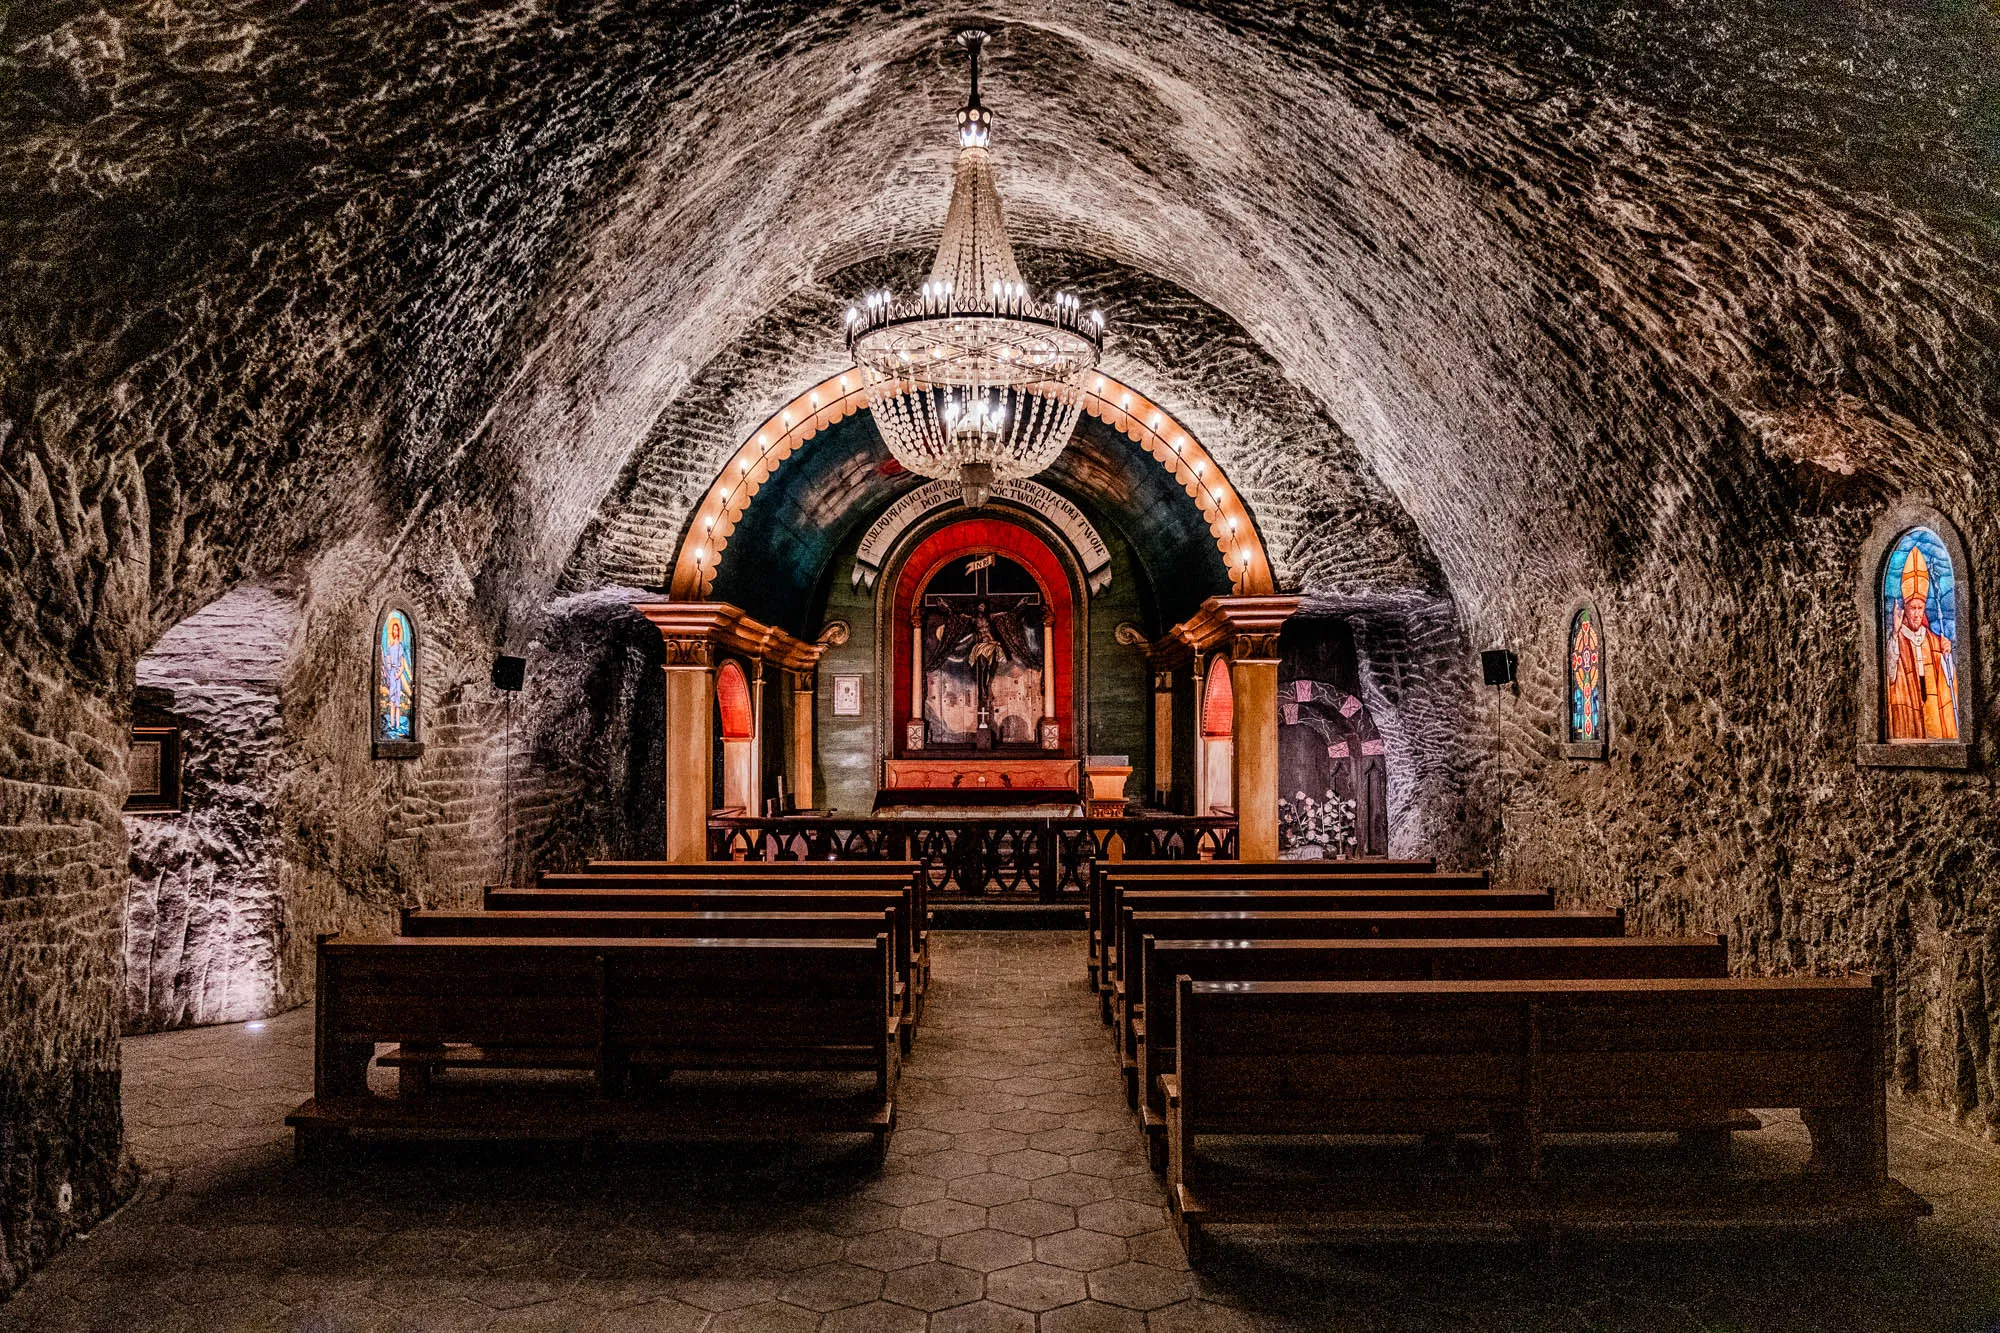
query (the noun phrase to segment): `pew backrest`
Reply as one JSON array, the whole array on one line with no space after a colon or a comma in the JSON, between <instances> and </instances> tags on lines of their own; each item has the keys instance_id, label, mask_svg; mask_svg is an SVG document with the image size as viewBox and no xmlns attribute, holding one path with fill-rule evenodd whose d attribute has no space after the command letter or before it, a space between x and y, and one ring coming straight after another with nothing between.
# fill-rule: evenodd
<instances>
[{"instance_id":1,"label":"pew backrest","mask_svg":"<svg viewBox=\"0 0 2000 1333\"><path fill-rule=\"evenodd\" d=\"M893 986L887 935L860 940L326 937L319 944L316 1080L318 1097L365 1092L367 1063L377 1042L591 1051L602 1064L648 1055L676 1068L872 1069L885 1089L894 1078L895 1043L883 1020Z\"/></svg>"},{"instance_id":2,"label":"pew backrest","mask_svg":"<svg viewBox=\"0 0 2000 1333\"><path fill-rule=\"evenodd\" d=\"M1402 938L1598 938L1622 936L1624 923L1623 909L1591 910L1431 912L1423 911L1383 912L1299 911L1265 910L1228 912L1138 911L1127 909L1124 930L1137 954L1147 933L1162 939L1247 938L1283 940Z\"/></svg>"},{"instance_id":3,"label":"pew backrest","mask_svg":"<svg viewBox=\"0 0 2000 1333\"><path fill-rule=\"evenodd\" d=\"M1212 875L1199 872L1187 875L1150 873L1128 878L1114 867L1102 880L1100 932L1110 931L1105 941L1114 951L1119 943L1116 928L1124 895L1129 892L1201 891L1278 892L1386 891L1424 889L1439 891L1484 891L1492 888L1487 872L1442 874L1430 873L1347 873L1336 875L1287 875L1275 872L1233 873L1226 867ZM1280 863L1256 863L1261 866L1284 865Z\"/></svg>"},{"instance_id":4,"label":"pew backrest","mask_svg":"<svg viewBox=\"0 0 2000 1333\"><path fill-rule=\"evenodd\" d=\"M1096 860L1092 865L1087 903L1090 930L1101 933L1116 917L1108 902L1108 884L1114 877L1129 883L1151 878L1186 879L1202 882L1215 875L1303 880L1368 875L1432 874L1437 872L1435 858L1356 858L1343 860L1317 861L1284 860L1256 861L1183 859L1163 860Z\"/></svg>"},{"instance_id":5,"label":"pew backrest","mask_svg":"<svg viewBox=\"0 0 2000 1333\"><path fill-rule=\"evenodd\" d=\"M483 911L402 908L399 934L418 937L678 938L871 938L877 933L894 937L894 909L874 912L621 912Z\"/></svg>"},{"instance_id":6,"label":"pew backrest","mask_svg":"<svg viewBox=\"0 0 2000 1333\"><path fill-rule=\"evenodd\" d=\"M1553 900L1547 891L1509 890L1437 890L1408 888L1315 890L1291 889L1279 892L1228 889L1215 891L1132 889L1118 897L1116 956L1109 961L1113 977L1129 988L1141 941L1129 924L1136 913L1189 912L1215 913L1271 911L1312 912L1431 912L1451 914L1485 912L1552 912Z\"/></svg>"},{"instance_id":7,"label":"pew backrest","mask_svg":"<svg viewBox=\"0 0 2000 1333\"><path fill-rule=\"evenodd\" d=\"M484 891L484 905L488 911L628 912L814 912L893 911L895 915L893 946L905 962L915 959L914 890L907 883L867 885L849 883L801 889L757 885L717 884L683 885L656 881L592 880L581 884L525 888L490 886ZM899 975L907 969L899 963Z\"/></svg>"},{"instance_id":8,"label":"pew backrest","mask_svg":"<svg viewBox=\"0 0 2000 1333\"><path fill-rule=\"evenodd\" d=\"M749 877L765 875L795 875L805 872L825 876L861 875L866 876L892 875L912 879L921 867L921 862L905 860L816 860L806 861L722 860L684 863L640 860L594 860L586 863L580 874L618 876L647 876L668 875L698 877L706 875L735 875Z\"/></svg>"},{"instance_id":9,"label":"pew backrest","mask_svg":"<svg viewBox=\"0 0 2000 1333\"><path fill-rule=\"evenodd\" d=\"M1861 978L1271 982L1177 981L1177 1094L1167 1108L1177 1181L1186 1181L1192 1144L1203 1134L1415 1133L1453 1129L1482 1116L1525 1137L1531 1172L1538 1124L1658 1125L1664 1108L1725 1113L1736 1106L1805 1109L1824 1168L1858 1183L1886 1179L1880 982Z\"/></svg>"},{"instance_id":10,"label":"pew backrest","mask_svg":"<svg viewBox=\"0 0 2000 1333\"><path fill-rule=\"evenodd\" d=\"M1177 1026L1177 981L1361 981L1653 978L1727 978L1728 948L1722 936L1581 938L1405 938L1285 940L1265 938L1175 939L1144 935L1132 995L1145 1016L1145 1041L1134 1043L1148 1103L1158 1105L1157 1076L1169 1071Z\"/></svg>"}]
</instances>

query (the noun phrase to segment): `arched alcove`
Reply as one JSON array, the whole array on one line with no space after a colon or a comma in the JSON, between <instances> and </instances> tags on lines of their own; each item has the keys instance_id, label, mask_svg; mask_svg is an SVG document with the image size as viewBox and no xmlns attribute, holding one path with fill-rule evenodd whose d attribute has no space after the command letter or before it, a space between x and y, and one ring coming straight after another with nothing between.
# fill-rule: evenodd
<instances>
[{"instance_id":1,"label":"arched alcove","mask_svg":"<svg viewBox=\"0 0 2000 1333\"><path fill-rule=\"evenodd\" d=\"M127 805L126 824L132 850L123 917L125 991L121 1027L130 1033L265 1017L285 1002L288 922L276 799L282 777L293 758L284 730L284 690L302 614L296 596L284 586L252 585L237 588L170 629L137 664L134 728L172 734L175 801L169 806Z\"/></svg>"},{"instance_id":2,"label":"arched alcove","mask_svg":"<svg viewBox=\"0 0 2000 1333\"><path fill-rule=\"evenodd\" d=\"M1204 815L1234 808L1235 803L1233 761L1234 694L1229 661L1225 655L1211 659L1205 679L1199 715L1195 805L1194 814Z\"/></svg>"}]
</instances>

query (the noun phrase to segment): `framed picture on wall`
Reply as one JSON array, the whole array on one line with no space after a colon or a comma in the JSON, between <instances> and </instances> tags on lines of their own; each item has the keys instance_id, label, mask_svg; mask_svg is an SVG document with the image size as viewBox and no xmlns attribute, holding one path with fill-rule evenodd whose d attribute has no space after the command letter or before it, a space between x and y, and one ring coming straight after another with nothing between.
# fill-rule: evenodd
<instances>
[{"instance_id":1,"label":"framed picture on wall","mask_svg":"<svg viewBox=\"0 0 2000 1333\"><path fill-rule=\"evenodd\" d=\"M134 726L128 753L128 795L124 808L129 811L162 813L178 811L180 803L180 733L178 728Z\"/></svg>"},{"instance_id":2,"label":"framed picture on wall","mask_svg":"<svg viewBox=\"0 0 2000 1333\"><path fill-rule=\"evenodd\" d=\"M860 716L862 712L862 689L863 677L858 674L833 676L833 715L838 716Z\"/></svg>"}]
</instances>

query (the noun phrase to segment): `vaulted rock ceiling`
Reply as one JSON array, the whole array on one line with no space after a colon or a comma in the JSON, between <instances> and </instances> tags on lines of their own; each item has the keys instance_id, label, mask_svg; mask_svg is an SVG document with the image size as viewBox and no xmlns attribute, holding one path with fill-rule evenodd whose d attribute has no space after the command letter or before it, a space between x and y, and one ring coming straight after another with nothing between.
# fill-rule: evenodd
<instances>
[{"instance_id":1,"label":"vaulted rock ceiling","mask_svg":"<svg viewBox=\"0 0 2000 1333\"><path fill-rule=\"evenodd\" d=\"M1643 561L1648 531L1681 506L1753 507L1805 457L1897 480L1911 451L1964 466L1994 407L1994 20L1980 6L1673 6L1671 14L1577 6L1155 6L995 6L980 13L1002 31L989 63L1002 180L1021 238L1157 275L1229 318L1324 409L1468 594L1504 570L1544 578L1548 550ZM449 497L507 515L513 542L470 542L462 555L546 588L632 455L692 380L778 308L856 260L922 249L939 225L961 72L943 36L965 13L936 7L320 6L35 6L6 20L7 102L0 175L13 290L6 322L8 449L78 458L77 487L138 458L152 506L154 595L176 613L360 514L393 530ZM839 355L830 334L803 356L749 368L775 395ZM1187 397L1230 398L1212 376Z\"/></svg>"}]
</instances>

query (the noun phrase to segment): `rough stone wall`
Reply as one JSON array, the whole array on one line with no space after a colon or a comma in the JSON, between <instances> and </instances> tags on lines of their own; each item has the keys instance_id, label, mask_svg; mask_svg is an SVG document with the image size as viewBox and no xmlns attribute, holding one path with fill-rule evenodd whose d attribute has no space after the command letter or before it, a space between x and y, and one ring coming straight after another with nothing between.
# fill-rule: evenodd
<instances>
[{"instance_id":1,"label":"rough stone wall","mask_svg":"<svg viewBox=\"0 0 2000 1333\"><path fill-rule=\"evenodd\" d=\"M137 665L137 686L181 728L181 809L173 813L128 815L132 868L123 920L125 988L122 1033L261 1018L275 1012L290 989L278 974L286 924L277 844L276 773L283 761L281 688L299 618L297 603L287 590L246 585L169 630Z\"/></svg>"},{"instance_id":2,"label":"rough stone wall","mask_svg":"<svg viewBox=\"0 0 2000 1333\"><path fill-rule=\"evenodd\" d=\"M118 1202L133 1178L123 1147L115 1023L120 991L118 929L127 858L121 819L136 637L128 627L145 619L145 549L133 519L146 508L138 473L129 463L83 467L14 433L0 421L0 470L9 504L8 522L0 523L0 839L0 1190L0 1290L9 1290L58 1246Z\"/></svg>"},{"instance_id":3,"label":"rough stone wall","mask_svg":"<svg viewBox=\"0 0 2000 1333\"><path fill-rule=\"evenodd\" d=\"M631 606L649 596L640 590L616 586L555 601L528 654L527 687L515 705L514 860L511 871L519 883L534 871L576 869L590 858L643 858L664 856L664 649L658 630ZM766 684L767 721L780 717L777 681Z\"/></svg>"},{"instance_id":4,"label":"rough stone wall","mask_svg":"<svg viewBox=\"0 0 2000 1333\"><path fill-rule=\"evenodd\" d=\"M1523 609L1498 630L1522 652L1523 691L1506 702L1510 789L1505 864L1514 877L1559 885L1575 902L1624 902L1639 927L1725 932L1737 967L1756 973L1876 971L1885 977L1893 1081L1916 1102L2000 1138L2000 916L1993 886L2000 881L2000 821L1994 799L1995 624L1983 609L1962 641L1976 668L1960 668L1979 721L1974 770L1960 773L1859 767L1856 756L1864 636L1878 632L1854 608L1867 534L1896 493L1878 476L1841 477L1806 466L1779 491L1791 514L1776 532L1725 520L1683 526L1677 538L1719 550L1712 570L1661 557L1625 580L1593 582ZM1558 759L1568 595L1593 595L1605 620L1611 729L1608 763ZM1963 524L1979 606L1994 606L2000 523L1971 486L1955 486L1934 498Z\"/></svg>"}]
</instances>

